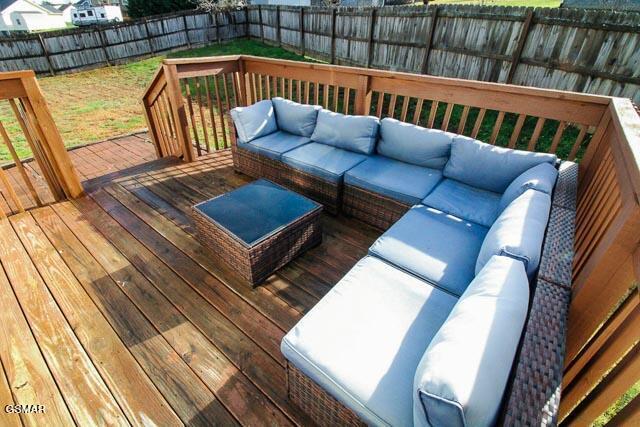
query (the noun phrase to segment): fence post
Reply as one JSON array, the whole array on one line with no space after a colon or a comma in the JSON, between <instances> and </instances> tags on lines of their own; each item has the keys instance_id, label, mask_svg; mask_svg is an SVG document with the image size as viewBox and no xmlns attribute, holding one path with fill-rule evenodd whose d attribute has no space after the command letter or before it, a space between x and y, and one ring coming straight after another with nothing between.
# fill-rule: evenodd
<instances>
[{"instance_id":1,"label":"fence post","mask_svg":"<svg viewBox=\"0 0 640 427\"><path fill-rule=\"evenodd\" d=\"M421 74L427 74L428 66L428 61L430 54L434 34L437 23L439 9L438 5L433 8L433 15L431 25L428 33L426 42L425 46L426 50L425 54L421 68Z\"/></svg>"},{"instance_id":2,"label":"fence post","mask_svg":"<svg viewBox=\"0 0 640 427\"><path fill-rule=\"evenodd\" d=\"M373 45L374 47L373 41L376 19L376 9L372 7L370 17L370 23L368 41L368 50L366 67L370 69L373 55Z\"/></svg>"},{"instance_id":3,"label":"fence post","mask_svg":"<svg viewBox=\"0 0 640 427\"><path fill-rule=\"evenodd\" d=\"M50 56L45 44L43 38L41 34L38 34L38 39L42 49L48 65L51 75L54 76L56 75L53 66L51 62Z\"/></svg>"},{"instance_id":4,"label":"fence post","mask_svg":"<svg viewBox=\"0 0 640 427\"><path fill-rule=\"evenodd\" d=\"M260 34L261 42L264 43L264 33L263 24L262 13L262 9L261 5L258 5L259 20Z\"/></svg>"},{"instance_id":5,"label":"fence post","mask_svg":"<svg viewBox=\"0 0 640 427\"><path fill-rule=\"evenodd\" d=\"M332 8L331 27L331 53L330 57L331 57L330 63L333 64L335 63L335 37L336 15L336 8Z\"/></svg>"},{"instance_id":6,"label":"fence post","mask_svg":"<svg viewBox=\"0 0 640 427\"><path fill-rule=\"evenodd\" d=\"M299 21L300 41L300 45L301 53L304 57L305 53L305 41L304 20L304 7L300 6L299 17Z\"/></svg>"},{"instance_id":7,"label":"fence post","mask_svg":"<svg viewBox=\"0 0 640 427\"><path fill-rule=\"evenodd\" d=\"M187 42L187 45L189 49L191 48L191 44L190 40L188 27L187 25L186 14L184 14L182 15L183 19L183 22L185 34Z\"/></svg>"},{"instance_id":8,"label":"fence post","mask_svg":"<svg viewBox=\"0 0 640 427\"><path fill-rule=\"evenodd\" d=\"M151 54L155 54L155 51L153 47L152 40L148 24L148 21L145 17L144 19L144 23L146 34L146 38L149 45L149 49Z\"/></svg>"},{"instance_id":9,"label":"fence post","mask_svg":"<svg viewBox=\"0 0 640 427\"><path fill-rule=\"evenodd\" d=\"M249 14L249 10L248 6L245 6L244 10L245 14L245 35L250 41L251 37L250 27Z\"/></svg>"},{"instance_id":10,"label":"fence post","mask_svg":"<svg viewBox=\"0 0 640 427\"><path fill-rule=\"evenodd\" d=\"M276 7L276 24L277 38L278 46L280 47L282 46L281 31L280 12L280 7L278 4Z\"/></svg>"},{"instance_id":11,"label":"fence post","mask_svg":"<svg viewBox=\"0 0 640 427\"><path fill-rule=\"evenodd\" d=\"M105 59L108 66L112 65L109 58L108 52L106 48L106 44L101 30L99 29L95 29L94 31L98 33L98 36L100 40L102 49L105 56Z\"/></svg>"},{"instance_id":12,"label":"fence post","mask_svg":"<svg viewBox=\"0 0 640 427\"><path fill-rule=\"evenodd\" d=\"M218 44L220 44L222 39L220 33L220 27L218 17L218 12L214 12L213 11L212 16L216 29L216 40Z\"/></svg>"},{"instance_id":13,"label":"fence post","mask_svg":"<svg viewBox=\"0 0 640 427\"><path fill-rule=\"evenodd\" d=\"M519 37L517 46L515 50L512 58L508 76L507 75L506 83L511 83L515 74L516 70L521 58L522 52L524 48L529 32L533 17L533 8L528 8L526 16Z\"/></svg>"}]
</instances>

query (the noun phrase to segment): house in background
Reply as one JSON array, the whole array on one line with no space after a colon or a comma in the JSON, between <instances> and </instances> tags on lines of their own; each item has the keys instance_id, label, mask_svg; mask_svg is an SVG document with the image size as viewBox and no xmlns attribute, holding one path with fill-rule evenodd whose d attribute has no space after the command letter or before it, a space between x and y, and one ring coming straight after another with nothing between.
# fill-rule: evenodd
<instances>
[{"instance_id":1,"label":"house in background","mask_svg":"<svg viewBox=\"0 0 640 427\"><path fill-rule=\"evenodd\" d=\"M62 4L57 7L59 11L63 14L64 21L68 24L72 24L72 10L73 6L70 2L66 4Z\"/></svg>"},{"instance_id":2,"label":"house in background","mask_svg":"<svg viewBox=\"0 0 640 427\"><path fill-rule=\"evenodd\" d=\"M109 2L92 0L81 0L73 5L71 12L72 23L79 26L100 24L114 22L123 22L123 17L119 1L113 1Z\"/></svg>"},{"instance_id":3,"label":"house in background","mask_svg":"<svg viewBox=\"0 0 640 427\"><path fill-rule=\"evenodd\" d=\"M24 32L65 28L66 24L63 17L63 13L54 6L50 4L46 3L39 4L34 1L28 0L0 0L0 33L17 32Z\"/></svg>"}]
</instances>

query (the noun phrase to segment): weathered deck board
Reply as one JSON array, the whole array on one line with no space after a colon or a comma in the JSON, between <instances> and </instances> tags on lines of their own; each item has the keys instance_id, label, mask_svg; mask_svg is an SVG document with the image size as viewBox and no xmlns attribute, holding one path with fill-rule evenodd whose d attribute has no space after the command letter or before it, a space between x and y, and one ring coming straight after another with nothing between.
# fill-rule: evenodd
<instances>
[{"instance_id":1,"label":"weathered deck board","mask_svg":"<svg viewBox=\"0 0 640 427\"><path fill-rule=\"evenodd\" d=\"M379 232L348 218L323 216L324 242L270 277L264 285L254 289L220 261L223 254L210 253L197 240L187 212L193 204L249 182L249 178L233 173L230 151L211 154L190 165L168 160L145 163L101 177L95 175L87 185L88 196L77 201L58 203L1 221L0 261L13 254L8 276L0 268L0 304L13 309L0 311L0 321L12 325L3 332L7 339L0 343L0 359L15 403L38 401L48 405L49 424L66 425L85 420L95 407L82 400L94 395L57 386L61 368L44 362L65 358L70 351L80 352L86 366L74 372L74 381L102 384L124 423L139 424L144 414L159 425L193 424L306 425L310 422L286 397L285 361L279 348L282 337L366 251ZM38 308L24 290L13 294L21 275L16 271L30 271L31 282L40 286ZM50 339L36 329L50 317L59 324L51 336L64 334L68 339L55 347L48 345ZM17 425L33 423L47 424L45 416L33 415L11 418ZM8 337L21 337L14 350L8 346ZM16 366L27 366L18 372Z\"/></svg>"}]
</instances>

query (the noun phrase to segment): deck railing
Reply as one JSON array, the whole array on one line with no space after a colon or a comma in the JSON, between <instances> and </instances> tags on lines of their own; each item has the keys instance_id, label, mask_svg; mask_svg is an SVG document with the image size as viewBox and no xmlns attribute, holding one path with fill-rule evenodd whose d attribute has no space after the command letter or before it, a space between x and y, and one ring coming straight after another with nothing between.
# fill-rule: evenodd
<instances>
[{"instance_id":1,"label":"deck railing","mask_svg":"<svg viewBox=\"0 0 640 427\"><path fill-rule=\"evenodd\" d=\"M83 191L79 180L34 74L31 70L18 72L0 73L0 103L5 121L0 120L0 144L4 144L15 165L9 169L0 168L0 186L2 195L0 203L0 217L24 211L33 206L41 206L49 202L78 197ZM17 139L25 142L37 166L33 167L31 161L26 162L19 157L16 147ZM18 131L10 132L10 128L16 127Z\"/></svg>"},{"instance_id":2,"label":"deck railing","mask_svg":"<svg viewBox=\"0 0 640 427\"><path fill-rule=\"evenodd\" d=\"M640 273L640 120L630 100L560 91L366 69L241 56L166 60L142 98L152 138L159 156L178 156L189 162L207 152L228 147L235 136L227 113L231 108L278 96L301 102L319 104L334 111L389 117L470 136L494 144L533 151L555 152L560 158L580 162L573 278L566 278L572 293L566 344L566 364L560 413L560 420L591 422L637 381L639 365L640 298L638 290Z\"/></svg>"}]
</instances>

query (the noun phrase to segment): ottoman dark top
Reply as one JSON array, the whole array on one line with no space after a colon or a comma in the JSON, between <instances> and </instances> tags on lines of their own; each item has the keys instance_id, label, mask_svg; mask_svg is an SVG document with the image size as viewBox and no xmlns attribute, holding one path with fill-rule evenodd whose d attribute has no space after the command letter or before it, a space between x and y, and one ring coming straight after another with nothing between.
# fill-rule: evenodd
<instances>
[{"instance_id":1,"label":"ottoman dark top","mask_svg":"<svg viewBox=\"0 0 640 427\"><path fill-rule=\"evenodd\" d=\"M258 284L297 255L321 242L322 236L320 221L321 205L307 198L264 179L260 179L237 189L194 206L192 210L192 216L196 225L198 239L230 267L254 285Z\"/></svg>"}]
</instances>

